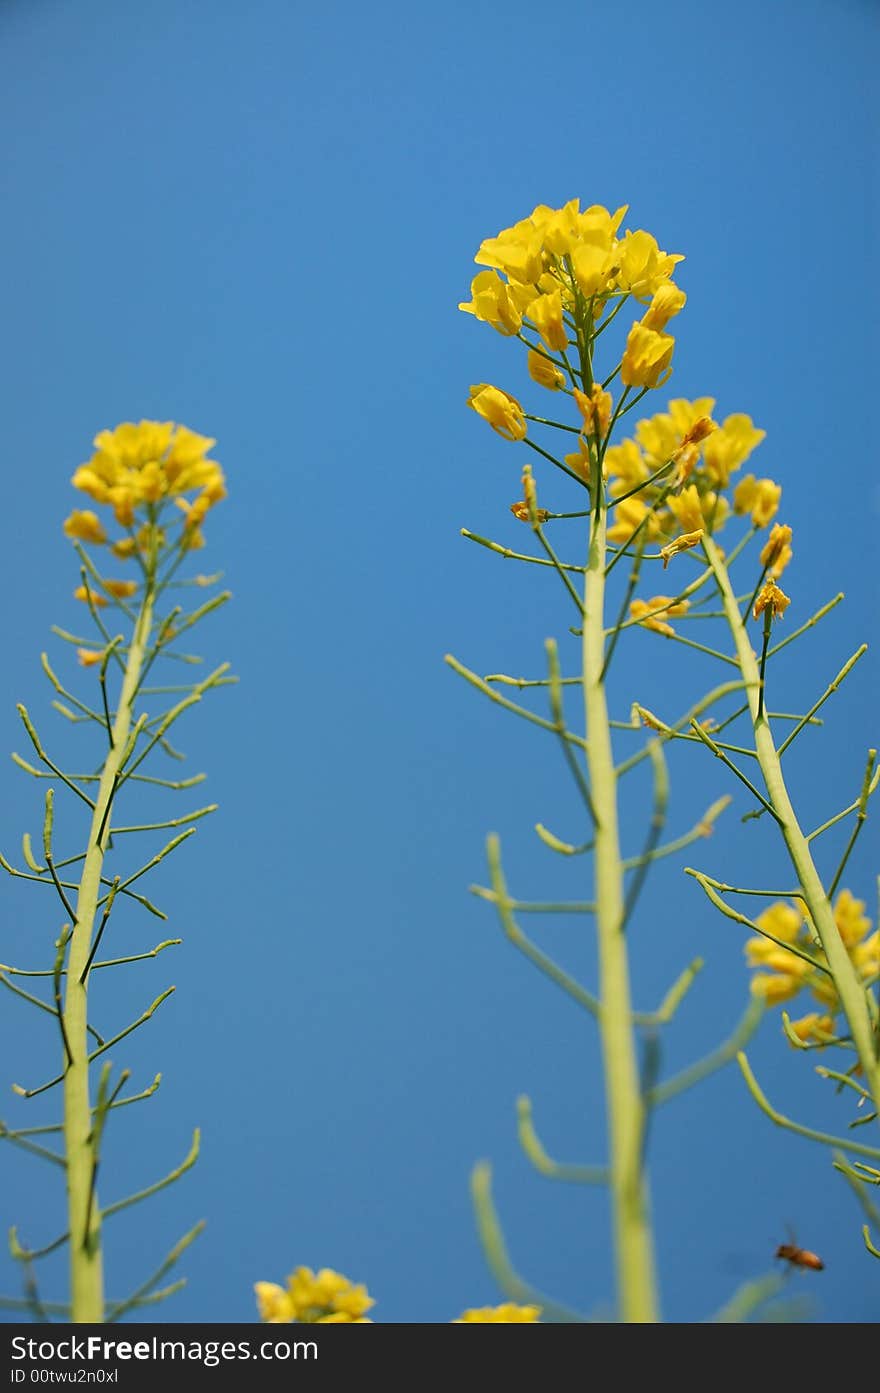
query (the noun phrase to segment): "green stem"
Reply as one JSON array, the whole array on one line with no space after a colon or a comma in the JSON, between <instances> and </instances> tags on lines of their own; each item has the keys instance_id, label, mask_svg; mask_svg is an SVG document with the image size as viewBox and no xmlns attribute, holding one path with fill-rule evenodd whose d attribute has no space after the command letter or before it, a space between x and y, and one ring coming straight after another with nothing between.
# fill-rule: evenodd
<instances>
[{"instance_id":1,"label":"green stem","mask_svg":"<svg viewBox=\"0 0 880 1393\"><path fill-rule=\"evenodd\" d=\"M101 1323L105 1318L99 1204L92 1198L94 1153L87 1039L88 963L105 853L110 834L110 808L130 730L133 703L152 626L154 583L150 576L126 660L123 682L111 736L111 744L101 773L76 906L76 918L70 944L64 1007L64 1019L72 1056L64 1077L64 1138L66 1159L70 1242L71 1318L74 1323Z\"/></svg>"},{"instance_id":2,"label":"green stem","mask_svg":"<svg viewBox=\"0 0 880 1393\"><path fill-rule=\"evenodd\" d=\"M646 1118L640 1082L632 1018L628 960L624 924L623 874L619 844L616 781L605 689L601 675L604 663L604 615L607 511L602 496L601 478L595 480L596 511L594 516L585 584L582 663L589 775L595 814L595 893L601 1003L600 1022L610 1145L610 1179L620 1320L630 1323L652 1323L658 1320L653 1247L641 1144Z\"/></svg>"},{"instance_id":3,"label":"green stem","mask_svg":"<svg viewBox=\"0 0 880 1393\"><path fill-rule=\"evenodd\" d=\"M880 1069L865 989L858 977L835 923L832 907L812 858L808 841L801 829L788 792L769 722L760 704L761 685L757 660L738 609L726 566L710 536L704 536L703 544L707 558L716 576L745 684L754 726L756 750L772 810L779 825L806 904L823 949L863 1072L863 1078L876 1104L880 1109Z\"/></svg>"}]
</instances>

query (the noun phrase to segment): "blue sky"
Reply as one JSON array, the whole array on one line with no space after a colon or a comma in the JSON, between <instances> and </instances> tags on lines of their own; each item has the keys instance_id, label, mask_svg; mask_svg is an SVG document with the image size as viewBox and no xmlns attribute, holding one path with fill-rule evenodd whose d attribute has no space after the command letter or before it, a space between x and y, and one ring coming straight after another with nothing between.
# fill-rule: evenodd
<instances>
[{"instance_id":1,"label":"blue sky","mask_svg":"<svg viewBox=\"0 0 880 1393\"><path fill-rule=\"evenodd\" d=\"M68 479L99 429L129 418L175 419L217 437L231 496L212 516L201 566L222 567L235 598L200 633L209 662L230 658L242 681L207 700L177 738L221 809L153 882L185 946L120 977L103 1013L121 1026L172 980L177 994L114 1060L164 1084L150 1102L119 1114L103 1163L105 1201L146 1184L181 1160L198 1123L205 1149L196 1172L107 1231L108 1291L124 1296L198 1217L209 1227L181 1266L190 1283L162 1320L251 1320L255 1279L281 1280L295 1265L332 1266L369 1285L378 1321L434 1322L498 1298L474 1237L467 1178L476 1159L489 1157L513 1261L538 1286L586 1312L608 1310L611 1285L605 1196L551 1185L532 1171L516 1146L514 1098L529 1092L547 1149L564 1159L601 1160L605 1124L594 1028L510 949L468 884L484 879L484 835L501 834L509 878L521 896L586 895L587 887L535 840L534 822L564 828L576 810L553 744L489 706L442 664L447 650L478 671L539 675L545 636L567 637L565 599L543 573L513 567L460 539L461 526L519 547L525 532L509 515L523 459L463 407L472 381L528 391L518 348L462 314L478 243L543 202L630 203L629 221L688 257L677 278L688 293L669 395L715 395L721 415L746 410L768 433L754 464L784 485L781 517L795 528L791 624L843 589L847 601L780 664L778 703L797 710L815 698L873 626L878 595L868 568L879 512L870 408L875 333L876 156L870 137L878 10L869 3L630 4L621 10L581 0L556 24L520 0L434 5L158 0L145 7L100 0L7 0L0 13L0 118L9 138L3 227L6 540L0 559L6 604L0 747L23 748L14 702L24 701L70 765L83 759L80 735L51 713L38 652L86 687L49 625L75 626L77 568L59 526L76 499ZM678 1322L706 1318L743 1279L765 1272L788 1224L827 1260L823 1276L791 1282L824 1321L876 1319L876 1276L859 1240L860 1213L823 1150L773 1130L730 1069L654 1119L650 1165L665 1316ZM664 1042L664 1071L700 1056L732 1028L747 1000L740 939L668 862L646 891L632 934L636 1001L649 1008L696 952L708 966ZM855 797L876 724L877 660L871 652L791 759L792 784L805 825L816 825ZM719 679L707 661L637 632L616 657L609 699L621 718L634 699L672 710ZM838 1130L850 1114L781 1038L773 1018L750 1049L769 1094L804 1121ZM711 873L788 884L780 847L738 794L716 838L687 854ZM55 1174L7 1150L1 1219L36 1247L64 1226ZM35 888L3 883L3 958L43 962L58 924ZM57 1040L10 997L2 1012L4 1075L29 1082L54 1069ZM684 831L727 786L720 766L686 746L674 752L670 832ZM8 856L40 825L40 789L8 764L0 804L0 844ZM594 981L593 942L580 923L548 921L539 930L547 949ZM846 878L873 913L876 843L869 824ZM625 844L640 843L645 785L626 791ZM129 920L130 942L152 947L153 924ZM578 507L560 483L545 481L553 507ZM831 834L821 867L834 867L844 837ZM64 1268L47 1266L45 1295L57 1294ZM22 1122L23 1105L10 1096L3 1119Z\"/></svg>"}]
</instances>

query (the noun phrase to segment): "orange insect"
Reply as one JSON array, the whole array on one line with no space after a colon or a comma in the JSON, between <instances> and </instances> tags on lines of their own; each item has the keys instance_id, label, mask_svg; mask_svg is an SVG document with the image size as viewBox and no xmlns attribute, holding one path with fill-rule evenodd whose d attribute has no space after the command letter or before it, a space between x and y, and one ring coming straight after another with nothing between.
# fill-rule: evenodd
<instances>
[{"instance_id":1,"label":"orange insect","mask_svg":"<svg viewBox=\"0 0 880 1393\"><path fill-rule=\"evenodd\" d=\"M819 1271L824 1270L825 1264L817 1254L799 1247L792 1242L780 1245L775 1253L776 1258L788 1262L791 1266L807 1270Z\"/></svg>"}]
</instances>

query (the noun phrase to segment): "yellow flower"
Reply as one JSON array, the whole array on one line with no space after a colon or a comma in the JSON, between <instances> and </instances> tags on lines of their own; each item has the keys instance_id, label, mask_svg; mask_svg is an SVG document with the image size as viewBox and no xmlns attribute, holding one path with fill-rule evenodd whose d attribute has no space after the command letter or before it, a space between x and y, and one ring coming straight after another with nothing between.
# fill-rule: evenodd
<instances>
[{"instance_id":1,"label":"yellow flower","mask_svg":"<svg viewBox=\"0 0 880 1393\"><path fill-rule=\"evenodd\" d=\"M519 521L530 522L531 520L529 508L527 501L519 501L510 506L510 510ZM548 511L542 508L535 508L535 515L536 520L540 525L549 520L551 515Z\"/></svg>"},{"instance_id":2,"label":"yellow flower","mask_svg":"<svg viewBox=\"0 0 880 1393\"><path fill-rule=\"evenodd\" d=\"M673 557L698 545L704 535L702 527L689 533L683 534L661 548L660 553L663 559L663 570L667 568L669 562Z\"/></svg>"},{"instance_id":3,"label":"yellow flower","mask_svg":"<svg viewBox=\"0 0 880 1393\"><path fill-rule=\"evenodd\" d=\"M704 453L705 467L716 487L725 488L729 481L730 474L741 466L766 435L765 431L754 427L751 417L740 413L728 416L706 445Z\"/></svg>"},{"instance_id":4,"label":"yellow flower","mask_svg":"<svg viewBox=\"0 0 880 1393\"><path fill-rule=\"evenodd\" d=\"M502 271L510 280L525 286L535 284L544 270L542 229L529 217L504 230L497 237L484 240L475 258L476 263Z\"/></svg>"},{"instance_id":5,"label":"yellow flower","mask_svg":"<svg viewBox=\"0 0 880 1393\"><path fill-rule=\"evenodd\" d=\"M343 1312L338 1312L317 1317L314 1323L373 1323L371 1319L367 1317L360 1317L352 1316Z\"/></svg>"},{"instance_id":6,"label":"yellow flower","mask_svg":"<svg viewBox=\"0 0 880 1393\"><path fill-rule=\"evenodd\" d=\"M682 490L679 495L671 495L667 500L667 506L683 531L690 533L700 530L718 529L722 526L727 514L727 504L725 499L719 497L713 492L700 494L695 484L691 484Z\"/></svg>"},{"instance_id":7,"label":"yellow flower","mask_svg":"<svg viewBox=\"0 0 880 1393\"><path fill-rule=\"evenodd\" d=\"M648 232L640 230L635 232L627 232L622 242L618 245L616 257L618 268L616 281L621 288L630 291L639 301L652 297L673 274L676 265L684 259L683 255L674 254L668 255L659 249L656 239Z\"/></svg>"},{"instance_id":8,"label":"yellow flower","mask_svg":"<svg viewBox=\"0 0 880 1393\"><path fill-rule=\"evenodd\" d=\"M103 475L96 470L83 465L76 470L71 481L75 487L85 492L97 502L102 503L109 501L110 492L108 484Z\"/></svg>"},{"instance_id":9,"label":"yellow flower","mask_svg":"<svg viewBox=\"0 0 880 1393\"><path fill-rule=\"evenodd\" d=\"M128 559L136 553L138 549L137 540L133 537L125 537L111 544L111 550L116 557L120 559Z\"/></svg>"},{"instance_id":10,"label":"yellow flower","mask_svg":"<svg viewBox=\"0 0 880 1393\"><path fill-rule=\"evenodd\" d=\"M472 314L479 320L490 323L496 330L506 336L518 334L522 324L522 305L516 301L523 299L493 270L479 272L471 284L472 301L459 304L459 309Z\"/></svg>"},{"instance_id":11,"label":"yellow flower","mask_svg":"<svg viewBox=\"0 0 880 1393\"><path fill-rule=\"evenodd\" d=\"M589 484L592 476L592 465L588 440L584 435L579 435L577 442L578 448L576 452L571 452L564 455L564 462L572 471Z\"/></svg>"},{"instance_id":12,"label":"yellow flower","mask_svg":"<svg viewBox=\"0 0 880 1393\"><path fill-rule=\"evenodd\" d=\"M97 502L112 504L118 522L125 527L133 527L137 510L144 505L153 506L170 497L177 497L193 489L201 489L211 504L226 495L222 468L207 455L216 441L175 423L142 420L139 424L124 422L112 430L104 430L95 437L96 450L91 459L75 471L71 482Z\"/></svg>"},{"instance_id":13,"label":"yellow flower","mask_svg":"<svg viewBox=\"0 0 880 1393\"><path fill-rule=\"evenodd\" d=\"M260 1319L268 1323L291 1323L295 1318L295 1308L289 1294L278 1284L266 1282L255 1282L254 1287Z\"/></svg>"},{"instance_id":14,"label":"yellow flower","mask_svg":"<svg viewBox=\"0 0 880 1393\"><path fill-rule=\"evenodd\" d=\"M684 306L687 298L684 292L670 282L666 282L655 291L648 309L642 319L642 323L648 328L658 331L664 330L669 320L680 312Z\"/></svg>"},{"instance_id":15,"label":"yellow flower","mask_svg":"<svg viewBox=\"0 0 880 1393\"><path fill-rule=\"evenodd\" d=\"M62 526L67 536L96 544L105 543L107 539L106 534L96 514L90 510L73 510Z\"/></svg>"},{"instance_id":16,"label":"yellow flower","mask_svg":"<svg viewBox=\"0 0 880 1393\"><path fill-rule=\"evenodd\" d=\"M825 1043L826 1037L834 1035L834 1022L832 1017L826 1014L822 1015L814 1012L790 1023L792 1030L797 1037L805 1043L813 1041L819 1044Z\"/></svg>"},{"instance_id":17,"label":"yellow flower","mask_svg":"<svg viewBox=\"0 0 880 1393\"><path fill-rule=\"evenodd\" d=\"M673 460L679 460L688 453L691 469L698 459L703 440L716 426L712 418L714 403L713 397L700 397L695 401L685 401L685 397L678 397L668 405L668 410L639 423L635 429L635 436L646 455L650 473ZM685 479L677 479L680 484Z\"/></svg>"},{"instance_id":18,"label":"yellow flower","mask_svg":"<svg viewBox=\"0 0 880 1393\"><path fill-rule=\"evenodd\" d=\"M108 490L108 500L113 506L116 520L121 526L130 527L134 525L135 515L135 495L132 489L119 485Z\"/></svg>"},{"instance_id":19,"label":"yellow flower","mask_svg":"<svg viewBox=\"0 0 880 1393\"><path fill-rule=\"evenodd\" d=\"M668 378L675 344L672 336L653 330L636 321L630 329L621 363L621 379L624 385L655 388Z\"/></svg>"},{"instance_id":20,"label":"yellow flower","mask_svg":"<svg viewBox=\"0 0 880 1393\"><path fill-rule=\"evenodd\" d=\"M79 664L85 667L89 667L94 666L102 662L105 650L93 650L80 647L76 650Z\"/></svg>"},{"instance_id":21,"label":"yellow flower","mask_svg":"<svg viewBox=\"0 0 880 1393\"><path fill-rule=\"evenodd\" d=\"M256 1282L255 1289L260 1319L272 1323L370 1323L363 1315L374 1303L363 1285L352 1284L346 1277L329 1269L322 1269L316 1273L307 1267L299 1267L288 1277L286 1289L274 1283Z\"/></svg>"},{"instance_id":22,"label":"yellow flower","mask_svg":"<svg viewBox=\"0 0 880 1393\"><path fill-rule=\"evenodd\" d=\"M453 1323L532 1323L539 1322L541 1309L538 1305L519 1305L515 1303L505 1303L496 1307L472 1308L464 1311L461 1317L457 1318Z\"/></svg>"},{"instance_id":23,"label":"yellow flower","mask_svg":"<svg viewBox=\"0 0 880 1393\"><path fill-rule=\"evenodd\" d=\"M577 284L583 295L588 299L602 292L606 291L613 268L614 260L613 244L600 241L580 243L572 249L571 256L572 267Z\"/></svg>"},{"instance_id":24,"label":"yellow flower","mask_svg":"<svg viewBox=\"0 0 880 1393\"><path fill-rule=\"evenodd\" d=\"M681 453L692 446L700 444L717 429L716 423L709 417L700 415L685 433L680 443L673 453L673 458L677 458Z\"/></svg>"},{"instance_id":25,"label":"yellow flower","mask_svg":"<svg viewBox=\"0 0 880 1393\"><path fill-rule=\"evenodd\" d=\"M778 579L792 557L791 541L792 537L792 529L789 525L773 524L768 540L760 554L760 561L763 567L768 568L771 579Z\"/></svg>"},{"instance_id":26,"label":"yellow flower","mask_svg":"<svg viewBox=\"0 0 880 1393\"><path fill-rule=\"evenodd\" d=\"M81 585L74 590L73 594L76 599L86 603L91 599L92 604L96 607L106 607L109 603L106 597L92 588L87 589L85 585Z\"/></svg>"},{"instance_id":27,"label":"yellow flower","mask_svg":"<svg viewBox=\"0 0 880 1393\"><path fill-rule=\"evenodd\" d=\"M165 545L166 535L163 529L149 523L144 523L136 534L136 549L143 554L148 554L154 550L158 552Z\"/></svg>"},{"instance_id":28,"label":"yellow flower","mask_svg":"<svg viewBox=\"0 0 880 1393\"><path fill-rule=\"evenodd\" d=\"M734 511L741 515L750 512L753 524L759 528L768 525L778 510L782 489L770 479L757 479L751 474L744 477L737 486L734 493Z\"/></svg>"},{"instance_id":29,"label":"yellow flower","mask_svg":"<svg viewBox=\"0 0 880 1393\"><path fill-rule=\"evenodd\" d=\"M508 440L515 441L521 440L526 436L527 429L522 407L515 397L504 391L488 384L477 384L470 387L470 396L467 404L489 423L495 431Z\"/></svg>"},{"instance_id":30,"label":"yellow flower","mask_svg":"<svg viewBox=\"0 0 880 1393\"><path fill-rule=\"evenodd\" d=\"M783 942L795 942L804 924L804 916L802 911L783 901L777 901L755 918L755 924ZM749 940L749 944L773 947L769 939L763 938Z\"/></svg>"},{"instance_id":31,"label":"yellow flower","mask_svg":"<svg viewBox=\"0 0 880 1393\"><path fill-rule=\"evenodd\" d=\"M128 598L137 593L139 587L137 582L132 580L104 580L104 589L115 598L120 599Z\"/></svg>"},{"instance_id":32,"label":"yellow flower","mask_svg":"<svg viewBox=\"0 0 880 1393\"><path fill-rule=\"evenodd\" d=\"M607 529L607 539L613 542L627 542L637 526L642 522L649 510L639 497L629 497L615 507L614 523ZM659 529L659 522L653 513L646 527L647 537L652 538L657 536Z\"/></svg>"},{"instance_id":33,"label":"yellow flower","mask_svg":"<svg viewBox=\"0 0 880 1393\"><path fill-rule=\"evenodd\" d=\"M764 584L756 599L753 609L753 615L756 620L764 611L769 609L773 618L781 618L792 601L772 580Z\"/></svg>"},{"instance_id":34,"label":"yellow flower","mask_svg":"<svg viewBox=\"0 0 880 1393\"><path fill-rule=\"evenodd\" d=\"M573 395L584 422L584 433L589 437L602 436L607 432L610 423L612 407L612 396L598 383L594 383L589 395L574 387Z\"/></svg>"},{"instance_id":35,"label":"yellow flower","mask_svg":"<svg viewBox=\"0 0 880 1393\"><path fill-rule=\"evenodd\" d=\"M537 383L551 390L557 390L565 385L565 375L559 368L540 352L530 349L527 358L528 371L531 378Z\"/></svg>"},{"instance_id":36,"label":"yellow flower","mask_svg":"<svg viewBox=\"0 0 880 1393\"><path fill-rule=\"evenodd\" d=\"M568 334L563 318L563 309L561 289L551 293L542 294L532 300L526 312L529 319L534 323L547 347L555 351L564 351L568 344Z\"/></svg>"},{"instance_id":37,"label":"yellow flower","mask_svg":"<svg viewBox=\"0 0 880 1393\"><path fill-rule=\"evenodd\" d=\"M618 495L636 487L647 479L651 471L639 447L634 440L628 439L619 444L610 446L606 451L604 457L604 465L611 482L610 489L611 495Z\"/></svg>"},{"instance_id":38,"label":"yellow flower","mask_svg":"<svg viewBox=\"0 0 880 1393\"><path fill-rule=\"evenodd\" d=\"M805 959L779 945L763 935L749 938L743 948L750 967L756 967L769 970L755 974L751 984L751 993L772 1005L791 999L805 986L813 970ZM755 925L783 943L797 944L806 948L810 947L810 936L801 910L783 901L776 901L755 919Z\"/></svg>"},{"instance_id":39,"label":"yellow flower","mask_svg":"<svg viewBox=\"0 0 880 1393\"><path fill-rule=\"evenodd\" d=\"M835 1014L840 1010L840 1004L836 989L830 977L817 975L812 984L811 990L813 997L829 1011Z\"/></svg>"},{"instance_id":40,"label":"yellow flower","mask_svg":"<svg viewBox=\"0 0 880 1393\"><path fill-rule=\"evenodd\" d=\"M674 597L664 596L656 596L647 601L637 599L630 603L630 617L639 620L641 626L666 636L674 636L675 630L667 621L668 617L675 617L687 614L690 607L688 599L674 602Z\"/></svg>"},{"instance_id":41,"label":"yellow flower","mask_svg":"<svg viewBox=\"0 0 880 1393\"><path fill-rule=\"evenodd\" d=\"M201 525L211 505L210 500L204 490L192 501L182 498L175 499L175 504L184 514L186 528L197 527Z\"/></svg>"},{"instance_id":42,"label":"yellow flower","mask_svg":"<svg viewBox=\"0 0 880 1393\"><path fill-rule=\"evenodd\" d=\"M865 981L872 981L880 975L880 930L876 930L871 936L849 950L852 962L861 977Z\"/></svg>"},{"instance_id":43,"label":"yellow flower","mask_svg":"<svg viewBox=\"0 0 880 1393\"><path fill-rule=\"evenodd\" d=\"M288 1293L295 1309L295 1318L301 1322L317 1322L326 1317L335 1316L344 1321L354 1322L375 1304L368 1294L365 1286L352 1284L347 1278L331 1269L322 1269L315 1274L309 1267L299 1267L288 1279Z\"/></svg>"},{"instance_id":44,"label":"yellow flower","mask_svg":"<svg viewBox=\"0 0 880 1393\"><path fill-rule=\"evenodd\" d=\"M864 914L865 902L854 898L849 890L845 889L839 893L834 908L834 919L840 936L847 948L851 949L865 938L871 928L871 920Z\"/></svg>"},{"instance_id":45,"label":"yellow flower","mask_svg":"<svg viewBox=\"0 0 880 1393\"><path fill-rule=\"evenodd\" d=\"M793 1023L793 1028L802 1040L814 1039L821 1043L821 1034L833 1034L834 1016L841 1008L833 981L827 974L816 971L809 962L763 936L747 940L745 951L750 966L769 970L760 972L752 980L751 992L772 1004L790 999L806 986L826 1010L821 1017L815 1013ZM880 931L868 936L872 922L864 914L864 902L856 899L848 890L841 890L833 909L836 926L854 967L864 982L873 981L880 973ZM824 954L817 942L812 922L803 910L777 901L758 917L755 925L771 933L783 944L788 943L805 949L819 962L824 962Z\"/></svg>"},{"instance_id":46,"label":"yellow flower","mask_svg":"<svg viewBox=\"0 0 880 1393\"><path fill-rule=\"evenodd\" d=\"M751 992L753 996L763 999L768 1006L778 1004L791 999L798 994L803 983L797 978L775 973L771 974L764 974L758 973L751 980Z\"/></svg>"}]
</instances>

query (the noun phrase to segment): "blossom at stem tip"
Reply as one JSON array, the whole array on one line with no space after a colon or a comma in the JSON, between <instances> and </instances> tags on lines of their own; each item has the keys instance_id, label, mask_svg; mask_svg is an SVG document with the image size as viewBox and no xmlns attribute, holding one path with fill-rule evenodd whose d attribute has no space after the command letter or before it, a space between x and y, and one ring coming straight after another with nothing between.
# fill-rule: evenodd
<instances>
[{"instance_id":1,"label":"blossom at stem tip","mask_svg":"<svg viewBox=\"0 0 880 1393\"><path fill-rule=\"evenodd\" d=\"M692 549L699 544L704 534L703 528L698 528L691 532L683 534L660 549L660 554L663 559L663 570L667 568L670 560L675 556L681 553Z\"/></svg>"},{"instance_id":2,"label":"blossom at stem tip","mask_svg":"<svg viewBox=\"0 0 880 1393\"><path fill-rule=\"evenodd\" d=\"M469 399L467 404L489 423L492 428L505 439L518 442L526 437L527 427L522 407L517 399L503 390L485 383L471 386Z\"/></svg>"},{"instance_id":3,"label":"blossom at stem tip","mask_svg":"<svg viewBox=\"0 0 880 1393\"><path fill-rule=\"evenodd\" d=\"M774 619L783 617L791 602L789 597L776 585L775 581L769 580L761 589L755 600L753 611L753 615L756 620L764 611L769 610Z\"/></svg>"}]
</instances>

